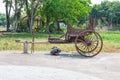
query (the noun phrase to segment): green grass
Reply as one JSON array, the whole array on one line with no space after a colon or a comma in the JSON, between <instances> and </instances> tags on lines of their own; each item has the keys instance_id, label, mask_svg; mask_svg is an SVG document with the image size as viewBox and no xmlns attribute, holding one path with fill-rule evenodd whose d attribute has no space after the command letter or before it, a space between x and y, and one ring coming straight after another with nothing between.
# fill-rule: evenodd
<instances>
[{"instance_id":1,"label":"green grass","mask_svg":"<svg viewBox=\"0 0 120 80\"><path fill-rule=\"evenodd\" d=\"M32 37L30 33L22 33L24 32L20 33L4 32L5 33L0 33L0 51L5 50L23 50L23 44L19 43L16 43L15 40L26 40L31 41ZM102 52L120 52L120 32L100 32L101 37L102 36L104 43ZM35 44L35 51L50 51L50 49L54 46L56 46L60 48L65 51L69 51L73 52L76 51L75 46L74 48L74 44ZM49 34L35 33L35 41L47 41L48 35ZM56 37L54 36L59 36L63 34L55 34L52 36ZM31 46L30 44L29 47L29 51L31 47Z\"/></svg>"},{"instance_id":2,"label":"green grass","mask_svg":"<svg viewBox=\"0 0 120 80\"><path fill-rule=\"evenodd\" d=\"M108 41L113 42L120 43L120 32L102 32L100 33L104 41Z\"/></svg>"},{"instance_id":3,"label":"green grass","mask_svg":"<svg viewBox=\"0 0 120 80\"><path fill-rule=\"evenodd\" d=\"M120 52L120 32L100 32L100 33L102 37L104 42L102 43L104 43L103 48L103 50L101 51L106 52L110 52L108 53L115 52Z\"/></svg>"}]
</instances>

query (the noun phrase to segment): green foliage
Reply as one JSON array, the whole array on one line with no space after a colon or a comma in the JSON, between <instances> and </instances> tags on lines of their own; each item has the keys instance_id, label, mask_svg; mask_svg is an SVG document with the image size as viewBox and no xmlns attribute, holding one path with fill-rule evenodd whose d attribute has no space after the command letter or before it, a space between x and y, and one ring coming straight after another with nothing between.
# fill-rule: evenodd
<instances>
[{"instance_id":1,"label":"green foliage","mask_svg":"<svg viewBox=\"0 0 120 80\"><path fill-rule=\"evenodd\" d=\"M91 5L90 0L73 0L75 1L71 0L56 0L58 1L54 0L44 0L43 3L42 13L45 17L46 16L50 18L50 20L61 20L65 21L67 20L71 21L69 20L76 21L78 18L87 16L91 8L90 5L90 3Z\"/></svg>"},{"instance_id":2,"label":"green foliage","mask_svg":"<svg viewBox=\"0 0 120 80\"><path fill-rule=\"evenodd\" d=\"M42 4L40 8L39 7L39 11L38 9L36 13L39 17L40 15L40 20L46 23L47 25L48 23L48 26L46 25L47 28L49 26L50 33L51 32L60 32L61 30L59 26L58 25L59 22L63 22L66 23L68 21L73 24L73 23L77 23L78 21L78 19L86 17L91 10L92 7L90 6L91 4L90 0L73 0L75 1L71 0L42 0L41 2ZM42 29L44 25L45 26L44 24L42 27ZM38 27L37 29L39 29Z\"/></svg>"},{"instance_id":3,"label":"green foliage","mask_svg":"<svg viewBox=\"0 0 120 80\"><path fill-rule=\"evenodd\" d=\"M6 22L6 18L5 14L1 14L0 12L0 26L5 26Z\"/></svg>"},{"instance_id":4,"label":"green foliage","mask_svg":"<svg viewBox=\"0 0 120 80\"><path fill-rule=\"evenodd\" d=\"M111 2L107 0L104 1L100 4L94 5L92 9L91 15L98 20L101 20L101 23L107 25L116 25L116 27L119 23L120 25L120 4L119 6L120 2L118 1L113 1Z\"/></svg>"},{"instance_id":5,"label":"green foliage","mask_svg":"<svg viewBox=\"0 0 120 80\"><path fill-rule=\"evenodd\" d=\"M28 30L27 21L18 21L18 25L17 30L19 32L28 32Z\"/></svg>"}]
</instances>

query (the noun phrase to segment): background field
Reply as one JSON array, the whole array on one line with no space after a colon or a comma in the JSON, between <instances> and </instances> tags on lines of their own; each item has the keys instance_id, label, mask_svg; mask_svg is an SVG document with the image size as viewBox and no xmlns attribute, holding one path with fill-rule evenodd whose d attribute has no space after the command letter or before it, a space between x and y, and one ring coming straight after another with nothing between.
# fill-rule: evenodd
<instances>
[{"instance_id":1,"label":"background field","mask_svg":"<svg viewBox=\"0 0 120 80\"><path fill-rule=\"evenodd\" d=\"M1 32L0 35L0 51L3 50L22 50L23 48L23 44L20 43L16 43L15 40L26 40L31 41L32 38L30 33L22 33L24 32L20 33L5 32ZM109 53L114 52L120 52L120 32L99 32L103 39L103 41L104 43L102 52L111 52ZM63 51L76 52L74 45L75 44L35 44L35 51L50 51L50 49L54 46L56 46L62 49ZM47 41L48 34L39 33L35 33L35 41ZM59 36L62 34L55 34L52 36ZM29 51L31 47L31 46L30 44L29 47Z\"/></svg>"}]
</instances>

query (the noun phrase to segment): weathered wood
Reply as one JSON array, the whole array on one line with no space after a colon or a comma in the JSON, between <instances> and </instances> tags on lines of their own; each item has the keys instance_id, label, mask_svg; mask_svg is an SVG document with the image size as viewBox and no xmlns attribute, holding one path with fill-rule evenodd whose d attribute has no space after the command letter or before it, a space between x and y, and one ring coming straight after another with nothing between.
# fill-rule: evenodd
<instances>
[{"instance_id":1,"label":"weathered wood","mask_svg":"<svg viewBox=\"0 0 120 80\"><path fill-rule=\"evenodd\" d=\"M23 53L28 53L28 42L26 41L22 44L24 44Z\"/></svg>"},{"instance_id":2,"label":"weathered wood","mask_svg":"<svg viewBox=\"0 0 120 80\"><path fill-rule=\"evenodd\" d=\"M37 42L27 41L19 40L15 40L15 42L19 43L23 43L23 53L28 53L28 45L30 44L34 44L32 43L37 44L51 44L48 42Z\"/></svg>"},{"instance_id":3,"label":"weathered wood","mask_svg":"<svg viewBox=\"0 0 120 80\"><path fill-rule=\"evenodd\" d=\"M48 42L35 42L33 43L36 44L51 44ZM26 41L22 40L14 40L18 43L25 43ZM27 40L27 44L32 44L33 42L32 41L28 41Z\"/></svg>"}]
</instances>

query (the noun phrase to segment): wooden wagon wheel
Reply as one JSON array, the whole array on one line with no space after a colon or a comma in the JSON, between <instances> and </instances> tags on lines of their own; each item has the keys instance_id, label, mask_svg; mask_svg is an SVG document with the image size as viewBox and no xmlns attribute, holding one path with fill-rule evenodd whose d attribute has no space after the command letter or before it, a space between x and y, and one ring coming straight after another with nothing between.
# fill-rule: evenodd
<instances>
[{"instance_id":1,"label":"wooden wagon wheel","mask_svg":"<svg viewBox=\"0 0 120 80\"><path fill-rule=\"evenodd\" d=\"M98 53L102 50L103 42L101 36L96 32L92 30L87 30L80 32L80 34L76 37L75 41L75 45L77 52L84 56L88 57L92 57L98 54L100 54Z\"/></svg>"}]
</instances>

